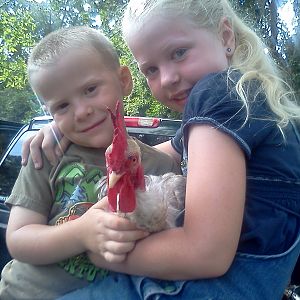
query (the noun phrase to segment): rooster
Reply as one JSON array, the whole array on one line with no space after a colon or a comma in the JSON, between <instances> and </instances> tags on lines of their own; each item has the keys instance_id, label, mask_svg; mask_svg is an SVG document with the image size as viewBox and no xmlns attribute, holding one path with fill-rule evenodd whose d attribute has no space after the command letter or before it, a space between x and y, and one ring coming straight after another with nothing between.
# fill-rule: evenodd
<instances>
[{"instance_id":1,"label":"rooster","mask_svg":"<svg viewBox=\"0 0 300 300\"><path fill-rule=\"evenodd\" d=\"M123 118L120 112L120 103L117 101L115 114L108 108L114 127L114 134L112 143L105 152L107 172L107 176L103 177L99 183L99 200L107 195L110 211L114 212L129 219L136 224L138 228L146 230L150 232L157 232L169 228L176 227L179 215L183 214L185 193L186 178L181 175L177 175L173 173L168 173L159 176L149 175L144 175L141 159L141 151L137 142L132 138L128 136L123 122Z\"/></svg>"}]
</instances>

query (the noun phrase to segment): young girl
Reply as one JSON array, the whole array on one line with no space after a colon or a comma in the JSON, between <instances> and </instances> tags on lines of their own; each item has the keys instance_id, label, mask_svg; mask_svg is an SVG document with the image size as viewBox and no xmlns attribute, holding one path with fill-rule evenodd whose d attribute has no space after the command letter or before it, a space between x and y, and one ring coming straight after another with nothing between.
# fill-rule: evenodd
<instances>
[{"instance_id":1,"label":"young girl","mask_svg":"<svg viewBox=\"0 0 300 300\"><path fill-rule=\"evenodd\" d=\"M280 76L275 64L266 52L265 47L255 33L242 22L226 0L156 0L138 1L132 0L127 7L123 23L124 36L154 96L167 106L183 113L182 127L172 142L161 144L159 148L181 161L183 173L187 176L186 207L183 226L178 228L154 234L137 243L133 251L129 252L125 261L120 263L108 262L102 257L91 253L90 257L98 266L121 272L66 296L62 299L115 299L124 292L128 299L169 299L171 294L173 299L281 299L300 251L299 232L300 202L300 139L295 124L299 120L300 110L294 103L290 90ZM139 275L129 276L120 273Z\"/></svg>"}]
</instances>

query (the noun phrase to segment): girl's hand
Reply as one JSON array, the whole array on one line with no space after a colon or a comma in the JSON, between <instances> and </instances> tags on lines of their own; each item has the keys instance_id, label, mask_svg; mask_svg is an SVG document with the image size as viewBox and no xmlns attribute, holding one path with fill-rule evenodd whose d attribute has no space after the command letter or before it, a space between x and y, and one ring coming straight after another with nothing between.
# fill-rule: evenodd
<instances>
[{"instance_id":1,"label":"girl's hand","mask_svg":"<svg viewBox=\"0 0 300 300\"><path fill-rule=\"evenodd\" d=\"M38 169L42 168L43 164L42 159L42 150L51 164L54 165L57 163L59 158L69 146L70 142L68 139L61 134L54 121L49 124L45 126L37 132L37 134L31 137L23 143L22 148L22 165L25 166L28 161L29 154L31 154L34 164L35 168Z\"/></svg>"},{"instance_id":2,"label":"girl's hand","mask_svg":"<svg viewBox=\"0 0 300 300\"><path fill-rule=\"evenodd\" d=\"M149 233L137 229L135 225L127 219L119 216L114 213L106 211L108 206L107 197L105 197L94 205L82 216L83 230L82 232L86 249L94 253L103 257L107 262L117 263L125 260L128 253L134 248L137 241L149 235Z\"/></svg>"}]
</instances>

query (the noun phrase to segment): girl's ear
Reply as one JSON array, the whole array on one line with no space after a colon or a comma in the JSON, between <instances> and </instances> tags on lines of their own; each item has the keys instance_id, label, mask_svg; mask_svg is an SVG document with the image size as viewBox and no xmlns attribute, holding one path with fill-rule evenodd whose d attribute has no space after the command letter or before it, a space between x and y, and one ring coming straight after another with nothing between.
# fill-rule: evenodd
<instances>
[{"instance_id":1,"label":"girl's ear","mask_svg":"<svg viewBox=\"0 0 300 300\"><path fill-rule=\"evenodd\" d=\"M123 90L123 94L124 96L128 96L131 94L133 87L133 83L131 73L128 67L126 66L121 66L119 70L119 77L121 85Z\"/></svg>"},{"instance_id":2,"label":"girl's ear","mask_svg":"<svg viewBox=\"0 0 300 300\"><path fill-rule=\"evenodd\" d=\"M222 41L226 55L229 57L233 55L235 48L235 35L231 24L227 18L223 17L220 22L220 37Z\"/></svg>"}]
</instances>

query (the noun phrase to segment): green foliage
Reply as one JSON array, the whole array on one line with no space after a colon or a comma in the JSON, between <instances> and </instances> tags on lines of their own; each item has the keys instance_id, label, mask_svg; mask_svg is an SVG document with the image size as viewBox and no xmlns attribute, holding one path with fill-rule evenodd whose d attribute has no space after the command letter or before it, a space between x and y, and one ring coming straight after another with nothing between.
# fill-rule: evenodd
<instances>
[{"instance_id":1,"label":"green foliage","mask_svg":"<svg viewBox=\"0 0 300 300\"><path fill-rule=\"evenodd\" d=\"M34 95L28 86L23 89L19 90L11 88L7 88L0 91L0 108L1 106L0 115L0 119L26 123L35 116L43 114L42 113L40 105L36 99Z\"/></svg>"},{"instance_id":2,"label":"green foliage","mask_svg":"<svg viewBox=\"0 0 300 300\"><path fill-rule=\"evenodd\" d=\"M34 41L32 33L34 30L34 23L30 13L25 10L19 9L15 12L9 11L10 12L0 11L0 37L1 35L0 44L0 87L3 88L7 87L19 89L24 87L26 83L26 60L29 48L33 45Z\"/></svg>"},{"instance_id":3,"label":"green foliage","mask_svg":"<svg viewBox=\"0 0 300 300\"><path fill-rule=\"evenodd\" d=\"M0 4L0 98L1 111L0 117L18 121L26 121L35 114L40 114L39 106L36 102L28 86L26 75L26 63L29 52L34 43L49 33L59 28L74 25L86 25L102 30L107 37L111 39L118 51L121 59L121 63L130 67L134 83L134 89L132 93L125 101L125 113L129 115L152 116L180 118L179 114L172 112L153 98L144 78L140 73L134 60L121 35L120 26L123 12L128 0L45 0L40 3L30 0L7 0ZM237 1L231 0L232 4L263 39L277 61L288 73L294 87L300 98L300 89L299 18L296 26L296 39L288 35L285 26L279 18L277 12L276 1L262 0L241 0ZM297 16L299 8L294 4L294 9Z\"/></svg>"}]
</instances>

